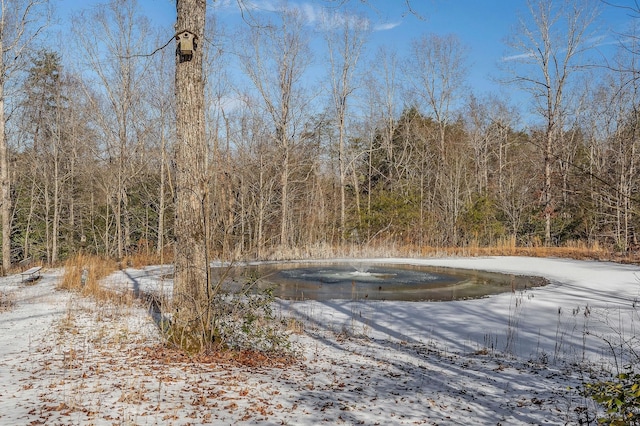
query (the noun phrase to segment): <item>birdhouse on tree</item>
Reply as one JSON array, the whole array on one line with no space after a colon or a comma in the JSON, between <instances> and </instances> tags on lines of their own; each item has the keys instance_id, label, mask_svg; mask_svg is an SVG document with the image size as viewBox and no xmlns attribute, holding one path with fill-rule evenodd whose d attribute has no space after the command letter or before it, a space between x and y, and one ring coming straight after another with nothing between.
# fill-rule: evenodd
<instances>
[{"instance_id":1,"label":"birdhouse on tree","mask_svg":"<svg viewBox=\"0 0 640 426\"><path fill-rule=\"evenodd\" d=\"M193 53L197 47L197 40L198 38L195 34L188 30L185 30L176 34L177 46L177 54L179 55L180 63L189 61L193 58Z\"/></svg>"}]
</instances>

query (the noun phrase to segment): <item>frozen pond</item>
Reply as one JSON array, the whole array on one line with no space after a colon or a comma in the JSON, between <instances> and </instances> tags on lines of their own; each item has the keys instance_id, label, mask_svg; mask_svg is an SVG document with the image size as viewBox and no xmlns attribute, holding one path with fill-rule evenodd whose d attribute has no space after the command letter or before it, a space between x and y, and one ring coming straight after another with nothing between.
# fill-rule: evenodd
<instances>
[{"instance_id":1,"label":"frozen pond","mask_svg":"<svg viewBox=\"0 0 640 426\"><path fill-rule=\"evenodd\" d=\"M537 277L529 277L478 271L426 266L368 263L338 263L282 263L237 267L232 274L238 281L242 275L257 277L260 288L273 288L275 297L293 300L323 300L336 299L359 300L434 301L446 301L484 297L489 295L521 290L547 284L545 279Z\"/></svg>"}]
</instances>

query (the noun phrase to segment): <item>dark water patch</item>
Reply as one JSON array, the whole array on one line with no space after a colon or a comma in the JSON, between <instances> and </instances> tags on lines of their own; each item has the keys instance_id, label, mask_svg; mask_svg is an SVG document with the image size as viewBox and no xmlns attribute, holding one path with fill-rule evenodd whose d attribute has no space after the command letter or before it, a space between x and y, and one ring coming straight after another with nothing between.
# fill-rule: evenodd
<instances>
[{"instance_id":1,"label":"dark water patch","mask_svg":"<svg viewBox=\"0 0 640 426\"><path fill-rule=\"evenodd\" d=\"M234 277L233 282L238 283L250 277L259 278L255 287L259 289L272 288L275 296L283 299L298 300L325 300L336 299L359 300L432 301L446 301L479 298L495 294L520 291L547 284L545 278L512 275L481 271L417 265L409 265L366 263L279 263L237 267L230 271L226 271L230 277Z\"/></svg>"}]
</instances>

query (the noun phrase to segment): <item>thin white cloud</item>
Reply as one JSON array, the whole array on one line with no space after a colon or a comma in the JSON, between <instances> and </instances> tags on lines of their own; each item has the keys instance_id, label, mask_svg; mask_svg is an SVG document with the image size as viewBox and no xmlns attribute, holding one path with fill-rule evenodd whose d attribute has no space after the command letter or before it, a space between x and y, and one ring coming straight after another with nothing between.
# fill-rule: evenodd
<instances>
[{"instance_id":1,"label":"thin white cloud","mask_svg":"<svg viewBox=\"0 0 640 426\"><path fill-rule=\"evenodd\" d=\"M342 12L334 8L327 8L310 2L290 3L277 0L246 0L242 2L242 6L245 10L256 13L263 12L296 12L305 23L310 26L317 26L322 29L329 30L341 27L347 24L353 27L357 27L365 30L371 28L371 23L369 19L358 15ZM238 4L237 0L218 0L213 4L219 9L237 8ZM375 31L383 31L396 27L400 23L385 23L375 27Z\"/></svg>"},{"instance_id":2,"label":"thin white cloud","mask_svg":"<svg viewBox=\"0 0 640 426\"><path fill-rule=\"evenodd\" d=\"M401 25L401 22L397 21L399 22L391 22L378 24L374 26L374 31L387 31L395 28Z\"/></svg>"},{"instance_id":3,"label":"thin white cloud","mask_svg":"<svg viewBox=\"0 0 640 426\"><path fill-rule=\"evenodd\" d=\"M593 45L595 46L593 47L598 47L622 45L637 44L638 40L634 37L625 37L618 39L605 39L603 36L603 41L599 41Z\"/></svg>"},{"instance_id":4,"label":"thin white cloud","mask_svg":"<svg viewBox=\"0 0 640 426\"><path fill-rule=\"evenodd\" d=\"M519 60L532 58L534 55L530 53L523 53L525 54L520 54L508 56L501 58L502 62L517 61Z\"/></svg>"},{"instance_id":5,"label":"thin white cloud","mask_svg":"<svg viewBox=\"0 0 640 426\"><path fill-rule=\"evenodd\" d=\"M279 10L278 3L270 0L257 0L255 1L246 1L242 3L244 7L250 10L257 11L270 12L274 12Z\"/></svg>"},{"instance_id":6,"label":"thin white cloud","mask_svg":"<svg viewBox=\"0 0 640 426\"><path fill-rule=\"evenodd\" d=\"M344 13L332 8L327 8L308 2L303 2L296 4L285 4L286 10L297 12L307 25L313 26L317 26L322 29L329 30L342 27L346 24L353 27L357 27L363 29L368 29L370 26L370 21L366 18L354 14Z\"/></svg>"},{"instance_id":7,"label":"thin white cloud","mask_svg":"<svg viewBox=\"0 0 640 426\"><path fill-rule=\"evenodd\" d=\"M592 48L597 48L615 45L626 44L635 40L631 38L626 38L618 40L614 40L606 35L598 35L590 38L585 41L584 46ZM532 52L528 52L530 53L525 53L502 57L501 62L517 61L529 59L534 57L536 55Z\"/></svg>"},{"instance_id":8,"label":"thin white cloud","mask_svg":"<svg viewBox=\"0 0 640 426\"><path fill-rule=\"evenodd\" d=\"M220 10L229 8L237 4L235 0L218 0L213 3L212 7L215 9Z\"/></svg>"},{"instance_id":9,"label":"thin white cloud","mask_svg":"<svg viewBox=\"0 0 640 426\"><path fill-rule=\"evenodd\" d=\"M254 12L273 12L279 10L277 6L278 2L270 0L252 0L248 1L228 0L217 0L213 2L212 8L216 10L229 10L236 11L241 10Z\"/></svg>"},{"instance_id":10,"label":"thin white cloud","mask_svg":"<svg viewBox=\"0 0 640 426\"><path fill-rule=\"evenodd\" d=\"M319 11L317 7L308 3L306 3L300 6L300 10L302 14L305 18L308 24L314 25L322 16L321 11Z\"/></svg>"},{"instance_id":11,"label":"thin white cloud","mask_svg":"<svg viewBox=\"0 0 640 426\"><path fill-rule=\"evenodd\" d=\"M603 41L608 37L605 35L597 35L599 36L594 36L589 38L586 40L586 44L590 45L594 45L596 46L601 44L602 43L607 43Z\"/></svg>"},{"instance_id":12,"label":"thin white cloud","mask_svg":"<svg viewBox=\"0 0 640 426\"><path fill-rule=\"evenodd\" d=\"M353 28L359 28L363 30L368 30L370 27L370 21L365 17L344 13L340 13L335 11L331 12L327 10L322 10L322 20L318 23L322 29L329 30L343 27L346 25Z\"/></svg>"}]
</instances>

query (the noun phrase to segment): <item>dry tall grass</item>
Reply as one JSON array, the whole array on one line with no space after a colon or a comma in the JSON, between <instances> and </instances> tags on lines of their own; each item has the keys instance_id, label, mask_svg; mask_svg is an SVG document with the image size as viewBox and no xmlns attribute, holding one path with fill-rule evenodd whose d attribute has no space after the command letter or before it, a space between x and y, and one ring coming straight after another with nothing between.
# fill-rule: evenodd
<instances>
[{"instance_id":1,"label":"dry tall grass","mask_svg":"<svg viewBox=\"0 0 640 426\"><path fill-rule=\"evenodd\" d=\"M154 250L141 249L129 255L125 256L121 263L122 267L129 267L140 268L145 266L167 264L173 263L174 259L174 252L173 247L169 246L159 253Z\"/></svg>"},{"instance_id":2,"label":"dry tall grass","mask_svg":"<svg viewBox=\"0 0 640 426\"><path fill-rule=\"evenodd\" d=\"M100 280L106 277L118 269L118 263L114 260L100 256L80 254L66 260L64 267L64 275L57 288L68 290L77 291L86 296L91 296L99 300L113 300L114 296L114 292L100 286Z\"/></svg>"},{"instance_id":3,"label":"dry tall grass","mask_svg":"<svg viewBox=\"0 0 640 426\"><path fill-rule=\"evenodd\" d=\"M631 253L626 256L616 255L611 251L603 248L597 243L590 245L580 241L571 242L559 247L555 247L545 246L541 243L528 246L518 246L513 239L506 239L498 242L493 246L481 246L473 242L463 246L442 248L428 247L422 247L420 252L422 256L466 256L470 257L479 256L519 256L542 257L553 257L570 258L580 260L621 260L625 257L632 261L633 257Z\"/></svg>"},{"instance_id":4,"label":"dry tall grass","mask_svg":"<svg viewBox=\"0 0 640 426\"><path fill-rule=\"evenodd\" d=\"M355 245L333 246L326 244L319 244L290 248L274 247L264 253L263 259L255 259L248 256L232 260L269 260L274 261L312 259L326 259L340 257L350 258L355 257L365 258L378 257L446 257L450 256L465 257L488 256L511 256L554 257L569 258L581 260L605 260L629 263L640 263L640 253L631 252L625 253L617 253L596 243L590 244L579 241L569 242L560 247L549 247L540 242L527 246L518 246L514 239L508 238L496 242L494 246L483 246L473 241L463 245L452 247L445 247L405 245L391 241L380 242L364 245Z\"/></svg>"}]
</instances>

